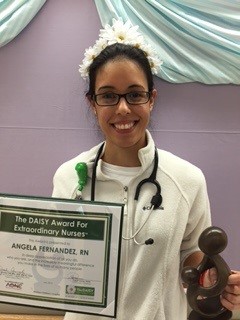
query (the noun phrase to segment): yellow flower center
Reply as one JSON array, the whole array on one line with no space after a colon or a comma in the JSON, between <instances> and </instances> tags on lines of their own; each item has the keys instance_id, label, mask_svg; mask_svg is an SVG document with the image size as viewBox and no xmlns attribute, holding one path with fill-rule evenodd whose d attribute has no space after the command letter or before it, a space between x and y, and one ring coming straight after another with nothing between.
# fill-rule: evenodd
<instances>
[{"instance_id":1,"label":"yellow flower center","mask_svg":"<svg viewBox=\"0 0 240 320\"><path fill-rule=\"evenodd\" d=\"M123 41L125 38L123 35L120 35L118 36L119 40Z\"/></svg>"}]
</instances>

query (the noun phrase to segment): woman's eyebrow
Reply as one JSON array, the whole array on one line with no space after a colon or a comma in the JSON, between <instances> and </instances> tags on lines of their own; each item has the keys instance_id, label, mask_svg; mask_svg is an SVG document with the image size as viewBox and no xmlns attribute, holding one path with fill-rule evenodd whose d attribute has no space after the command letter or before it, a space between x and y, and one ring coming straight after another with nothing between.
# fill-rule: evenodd
<instances>
[{"instance_id":1,"label":"woman's eyebrow","mask_svg":"<svg viewBox=\"0 0 240 320\"><path fill-rule=\"evenodd\" d=\"M129 89L132 88L139 88L144 89L144 86L136 84L134 84L128 87Z\"/></svg>"},{"instance_id":2,"label":"woman's eyebrow","mask_svg":"<svg viewBox=\"0 0 240 320\"><path fill-rule=\"evenodd\" d=\"M98 91L109 89L117 89L113 86L107 85L108 86L103 86L99 88L98 88L97 92ZM142 85L132 84L134 85L130 85L127 89L131 89L138 88L145 89Z\"/></svg>"},{"instance_id":3,"label":"woman's eyebrow","mask_svg":"<svg viewBox=\"0 0 240 320\"><path fill-rule=\"evenodd\" d=\"M99 88L98 88L97 92L98 91L109 89L116 89L112 86L103 86Z\"/></svg>"}]
</instances>

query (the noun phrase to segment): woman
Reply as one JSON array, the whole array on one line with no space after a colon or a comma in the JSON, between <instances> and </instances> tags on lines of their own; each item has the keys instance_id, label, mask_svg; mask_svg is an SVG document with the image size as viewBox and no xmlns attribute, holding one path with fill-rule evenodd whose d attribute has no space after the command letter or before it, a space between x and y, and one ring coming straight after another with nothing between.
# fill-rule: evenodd
<instances>
[{"instance_id":1,"label":"woman","mask_svg":"<svg viewBox=\"0 0 240 320\"><path fill-rule=\"evenodd\" d=\"M89 89L87 95L91 108L105 137L103 148L100 152L96 175L95 200L108 202L125 203L118 306L117 320L148 320L187 320L187 304L180 274L183 265L197 266L203 257L198 248L198 239L203 230L210 225L210 212L206 185L204 177L200 169L168 152L156 148L150 133L147 129L157 93L153 83L153 74L156 70L157 60L152 51L146 56L146 47L143 49L142 37L136 38L136 27L131 28L128 24L115 21L112 27L108 26L101 31L97 46L89 49L80 69L81 75L89 77ZM54 197L75 198L78 185L78 178L74 168L78 162L85 162L88 167L88 180L80 195L85 200L91 200L91 191L93 163L101 146L101 144L63 164L57 171L54 178ZM240 291L239 273L229 276L229 283L221 303L227 308L232 309L240 303L238 295ZM161 185L161 195L157 186L149 183L144 184L137 197L136 190L139 183L150 176L154 171L157 157L159 161L156 169L156 179ZM105 319L104 317L79 314L67 313L64 320ZM116 31L121 28L130 32L130 42L125 41L123 36L116 35ZM115 42L111 37L111 32L115 36ZM107 37L107 45L102 44Z\"/></svg>"}]
</instances>

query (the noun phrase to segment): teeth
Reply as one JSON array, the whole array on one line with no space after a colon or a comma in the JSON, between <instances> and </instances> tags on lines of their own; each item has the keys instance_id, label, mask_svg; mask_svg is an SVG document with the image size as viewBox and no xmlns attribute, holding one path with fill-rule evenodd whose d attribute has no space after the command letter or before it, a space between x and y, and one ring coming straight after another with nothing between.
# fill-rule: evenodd
<instances>
[{"instance_id":1,"label":"teeth","mask_svg":"<svg viewBox=\"0 0 240 320\"><path fill-rule=\"evenodd\" d=\"M132 126L133 128L134 122L130 122L132 123L124 124L115 124L115 127L118 129L122 130L126 129L130 129Z\"/></svg>"}]
</instances>

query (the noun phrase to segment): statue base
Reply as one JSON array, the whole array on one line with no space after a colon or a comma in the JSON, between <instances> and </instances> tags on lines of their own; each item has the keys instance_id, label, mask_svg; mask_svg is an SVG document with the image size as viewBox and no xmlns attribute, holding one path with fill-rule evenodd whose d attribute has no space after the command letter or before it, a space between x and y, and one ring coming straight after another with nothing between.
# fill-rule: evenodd
<instances>
[{"instance_id":1,"label":"statue base","mask_svg":"<svg viewBox=\"0 0 240 320\"><path fill-rule=\"evenodd\" d=\"M215 320L228 320L232 319L232 312L228 310L225 311L219 315L214 317L211 316L209 317L199 315L199 313L192 311L189 316L188 320L210 320L208 319Z\"/></svg>"}]
</instances>

